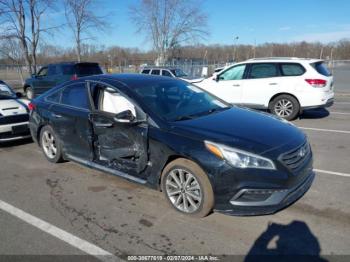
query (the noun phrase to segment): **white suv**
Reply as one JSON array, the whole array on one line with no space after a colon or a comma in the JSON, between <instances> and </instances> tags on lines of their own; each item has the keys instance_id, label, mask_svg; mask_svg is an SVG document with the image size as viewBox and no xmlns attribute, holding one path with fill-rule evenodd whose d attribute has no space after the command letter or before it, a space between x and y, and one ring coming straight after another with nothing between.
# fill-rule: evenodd
<instances>
[{"instance_id":1,"label":"white suv","mask_svg":"<svg viewBox=\"0 0 350 262\"><path fill-rule=\"evenodd\" d=\"M332 105L334 100L333 77L322 60L316 59L288 58L261 58L248 60L244 62L234 64L215 75L195 84L226 101L235 104L257 109L269 109L270 112L288 120L294 119L301 113L303 109L327 107Z\"/></svg>"}]
</instances>

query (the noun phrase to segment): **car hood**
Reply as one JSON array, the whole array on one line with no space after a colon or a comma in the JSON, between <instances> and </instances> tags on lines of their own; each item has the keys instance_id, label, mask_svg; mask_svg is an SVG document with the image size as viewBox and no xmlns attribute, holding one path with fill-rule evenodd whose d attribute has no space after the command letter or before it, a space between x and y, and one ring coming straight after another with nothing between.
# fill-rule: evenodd
<instances>
[{"instance_id":1,"label":"car hood","mask_svg":"<svg viewBox=\"0 0 350 262\"><path fill-rule=\"evenodd\" d=\"M172 127L174 131L181 135L193 138L199 140L206 140L222 144L255 153L262 154L289 144L289 147L294 148L298 146L305 141L305 134L292 124L269 114L245 108L233 107L233 108L217 113L189 120L174 122Z\"/></svg>"},{"instance_id":2,"label":"car hood","mask_svg":"<svg viewBox=\"0 0 350 262\"><path fill-rule=\"evenodd\" d=\"M9 116L13 115L24 114L28 113L27 108L29 101L24 99L0 99L0 114L3 116Z\"/></svg>"}]
</instances>

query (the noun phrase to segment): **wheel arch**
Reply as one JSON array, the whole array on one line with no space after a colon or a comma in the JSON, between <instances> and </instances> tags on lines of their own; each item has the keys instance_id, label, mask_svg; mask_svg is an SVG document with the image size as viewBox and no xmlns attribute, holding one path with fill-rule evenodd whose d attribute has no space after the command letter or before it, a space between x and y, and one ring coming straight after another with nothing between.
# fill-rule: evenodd
<instances>
[{"instance_id":1,"label":"wheel arch","mask_svg":"<svg viewBox=\"0 0 350 262\"><path fill-rule=\"evenodd\" d=\"M269 110L270 109L270 105L275 98L282 95L288 95L294 98L295 98L298 103L300 108L301 108L299 99L294 95L290 93L286 92L280 92L282 93L278 93L272 96L269 101L268 106Z\"/></svg>"},{"instance_id":2,"label":"wheel arch","mask_svg":"<svg viewBox=\"0 0 350 262\"><path fill-rule=\"evenodd\" d=\"M158 190L161 191L162 191L161 183L162 181L162 175L165 168L172 162L176 160L182 158L182 159L186 159L190 161L191 161L197 165L203 170L205 170L200 164L199 162L194 159L187 156L179 155L180 154L175 154L173 155L169 155L167 159L163 165L160 171L158 179Z\"/></svg>"}]
</instances>

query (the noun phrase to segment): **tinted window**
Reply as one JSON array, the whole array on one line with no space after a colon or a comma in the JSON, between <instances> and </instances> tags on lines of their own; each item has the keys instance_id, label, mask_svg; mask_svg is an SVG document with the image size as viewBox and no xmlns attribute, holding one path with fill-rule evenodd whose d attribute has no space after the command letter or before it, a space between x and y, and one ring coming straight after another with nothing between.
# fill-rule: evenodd
<instances>
[{"instance_id":1,"label":"tinted window","mask_svg":"<svg viewBox=\"0 0 350 262\"><path fill-rule=\"evenodd\" d=\"M162 70L162 76L172 77L171 73L170 72L166 70Z\"/></svg>"},{"instance_id":2,"label":"tinted window","mask_svg":"<svg viewBox=\"0 0 350 262\"><path fill-rule=\"evenodd\" d=\"M49 65L48 72L47 74L50 75L56 75L57 74L57 70L55 65L51 65L50 67Z\"/></svg>"},{"instance_id":3,"label":"tinted window","mask_svg":"<svg viewBox=\"0 0 350 262\"><path fill-rule=\"evenodd\" d=\"M85 109L89 109L89 101L88 99L86 87L84 83L78 83L80 84L76 84L65 87L62 93L61 103L67 105L79 108Z\"/></svg>"},{"instance_id":4,"label":"tinted window","mask_svg":"<svg viewBox=\"0 0 350 262\"><path fill-rule=\"evenodd\" d=\"M154 75L160 75L160 70L156 69L154 70L152 70L151 74Z\"/></svg>"},{"instance_id":5,"label":"tinted window","mask_svg":"<svg viewBox=\"0 0 350 262\"><path fill-rule=\"evenodd\" d=\"M76 70L76 74L79 76L84 76L95 75L102 74L103 73L101 69L98 64L78 64L75 66Z\"/></svg>"},{"instance_id":6,"label":"tinted window","mask_svg":"<svg viewBox=\"0 0 350 262\"><path fill-rule=\"evenodd\" d=\"M49 102L58 103L60 102L61 94L62 93L61 90L57 92L54 92L54 93L47 96L45 100Z\"/></svg>"},{"instance_id":7,"label":"tinted window","mask_svg":"<svg viewBox=\"0 0 350 262\"><path fill-rule=\"evenodd\" d=\"M305 69L299 64L295 63L287 63L285 64L281 64L281 70L283 75L286 76L299 76L305 73Z\"/></svg>"},{"instance_id":8,"label":"tinted window","mask_svg":"<svg viewBox=\"0 0 350 262\"><path fill-rule=\"evenodd\" d=\"M62 65L61 67L63 75L71 75L75 74L74 65Z\"/></svg>"},{"instance_id":9,"label":"tinted window","mask_svg":"<svg viewBox=\"0 0 350 262\"><path fill-rule=\"evenodd\" d=\"M312 63L311 66L320 74L324 76L330 76L332 75L330 71L328 69L326 65L322 62L318 62L316 63Z\"/></svg>"},{"instance_id":10,"label":"tinted window","mask_svg":"<svg viewBox=\"0 0 350 262\"><path fill-rule=\"evenodd\" d=\"M257 78L265 78L274 77L278 76L278 73L276 65L272 63L268 63L262 64L264 63L259 64L253 63L251 66L250 78L256 79Z\"/></svg>"},{"instance_id":11,"label":"tinted window","mask_svg":"<svg viewBox=\"0 0 350 262\"><path fill-rule=\"evenodd\" d=\"M244 74L246 66L246 65L242 64L244 65L238 65L231 68L227 70L221 74L219 75L219 79L222 80L239 80L243 79Z\"/></svg>"},{"instance_id":12,"label":"tinted window","mask_svg":"<svg viewBox=\"0 0 350 262\"><path fill-rule=\"evenodd\" d=\"M142 71L142 74L149 74L150 70L148 69L146 69Z\"/></svg>"},{"instance_id":13,"label":"tinted window","mask_svg":"<svg viewBox=\"0 0 350 262\"><path fill-rule=\"evenodd\" d=\"M153 82L144 82L143 84L136 87L134 89L137 94L144 102L151 111L163 118L170 121L177 121L195 118L210 114L228 108L228 105L221 101L217 98L193 85L181 81L173 80L169 78L169 80Z\"/></svg>"}]
</instances>

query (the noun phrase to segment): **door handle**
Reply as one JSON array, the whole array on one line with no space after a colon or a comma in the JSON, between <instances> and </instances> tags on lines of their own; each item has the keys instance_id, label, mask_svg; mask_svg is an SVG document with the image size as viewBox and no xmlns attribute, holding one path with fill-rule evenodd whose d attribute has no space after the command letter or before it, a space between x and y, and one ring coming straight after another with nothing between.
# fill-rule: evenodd
<instances>
[{"instance_id":1,"label":"door handle","mask_svg":"<svg viewBox=\"0 0 350 262\"><path fill-rule=\"evenodd\" d=\"M95 123L93 124L97 127L106 128L112 127L114 125L111 123Z\"/></svg>"},{"instance_id":2,"label":"door handle","mask_svg":"<svg viewBox=\"0 0 350 262\"><path fill-rule=\"evenodd\" d=\"M62 115L57 114L53 113L52 112L52 116L55 118L62 118Z\"/></svg>"},{"instance_id":3,"label":"door handle","mask_svg":"<svg viewBox=\"0 0 350 262\"><path fill-rule=\"evenodd\" d=\"M233 84L234 87L239 87L241 85L237 84Z\"/></svg>"},{"instance_id":4,"label":"door handle","mask_svg":"<svg viewBox=\"0 0 350 262\"><path fill-rule=\"evenodd\" d=\"M269 85L277 85L277 83L269 83Z\"/></svg>"}]
</instances>

